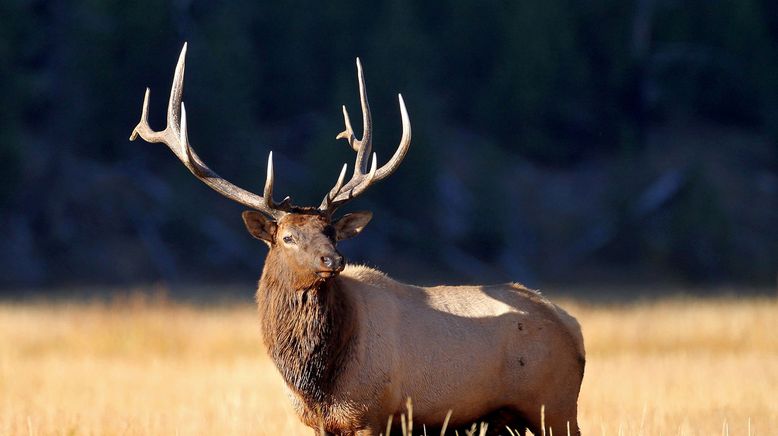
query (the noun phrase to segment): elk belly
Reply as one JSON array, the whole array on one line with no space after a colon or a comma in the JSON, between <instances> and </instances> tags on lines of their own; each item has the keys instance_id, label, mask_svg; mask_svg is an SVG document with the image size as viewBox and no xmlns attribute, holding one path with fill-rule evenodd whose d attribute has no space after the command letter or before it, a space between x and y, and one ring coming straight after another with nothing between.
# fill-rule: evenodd
<instances>
[{"instance_id":1,"label":"elk belly","mask_svg":"<svg viewBox=\"0 0 778 436\"><path fill-rule=\"evenodd\" d=\"M408 341L402 349L402 371L404 375L404 393L413 399L415 415L422 421L435 422L450 409L454 411L451 422L465 422L482 416L502 406L502 400L505 396L506 380L515 377L506 377L505 371L517 368L512 363L510 346L514 342L505 333L521 314L509 312L497 316L477 317L464 317L430 309L427 314L407 317L404 324L419 332L416 341Z\"/></svg>"}]
</instances>

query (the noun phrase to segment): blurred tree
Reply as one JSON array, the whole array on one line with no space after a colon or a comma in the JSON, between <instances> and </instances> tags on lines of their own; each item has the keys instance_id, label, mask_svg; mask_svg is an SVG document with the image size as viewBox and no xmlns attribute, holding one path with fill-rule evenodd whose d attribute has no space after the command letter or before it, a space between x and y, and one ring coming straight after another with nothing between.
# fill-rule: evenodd
<instances>
[{"instance_id":1,"label":"blurred tree","mask_svg":"<svg viewBox=\"0 0 778 436\"><path fill-rule=\"evenodd\" d=\"M765 0L692 1L681 3L662 0L575 2L568 0L475 3L463 0L437 2L381 1L208 2L200 0L77 3L8 0L0 4L0 224L9 234L0 247L0 284L53 285L69 282L122 282L203 278L214 280L254 279L262 251L243 235L239 209L192 179L163 146L125 141L138 118L144 86L151 86L151 125L162 126L174 62L183 41L190 41L185 95L194 147L217 172L249 189L261 189L267 152L275 150L279 195L291 195L299 203L318 203L343 162L353 163L353 152L335 136L344 126L339 106L346 103L360 131L354 57L363 58L375 125L375 148L381 161L389 158L400 134L396 92L403 92L413 123L413 149L392 181L379 185L358 207L375 209L380 220L350 248L357 258L388 264L389 273L434 277L486 275L501 280L519 273L545 280L574 280L600 270L616 276L625 270L663 271L669 279L773 281L778 257L778 67L778 5ZM651 204L652 192L671 193Z\"/></svg>"}]
</instances>

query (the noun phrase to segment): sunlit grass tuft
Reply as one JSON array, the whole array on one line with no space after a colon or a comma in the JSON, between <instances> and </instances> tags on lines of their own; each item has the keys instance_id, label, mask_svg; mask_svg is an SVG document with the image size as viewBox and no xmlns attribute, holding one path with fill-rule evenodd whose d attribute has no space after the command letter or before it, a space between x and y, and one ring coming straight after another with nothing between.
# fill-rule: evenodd
<instances>
[{"instance_id":1,"label":"sunlit grass tuft","mask_svg":"<svg viewBox=\"0 0 778 436\"><path fill-rule=\"evenodd\" d=\"M0 435L127 435L146 434L173 435L314 434L298 422L283 392L283 383L263 351L255 308L249 305L197 306L133 297L110 302L0 303ZM629 435L715 435L778 434L778 299L765 298L704 300L680 298L634 304L602 306L571 301L564 304L582 323L587 347L587 368L580 400L580 423L584 434ZM410 409L403 425L416 434L424 434L424 427L413 427Z\"/></svg>"}]
</instances>

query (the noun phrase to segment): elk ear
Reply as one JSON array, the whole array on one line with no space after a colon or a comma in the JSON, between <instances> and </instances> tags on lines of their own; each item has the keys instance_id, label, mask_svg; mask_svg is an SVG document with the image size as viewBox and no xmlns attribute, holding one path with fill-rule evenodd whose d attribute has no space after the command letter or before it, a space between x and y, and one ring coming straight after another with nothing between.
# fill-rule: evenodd
<instances>
[{"instance_id":1,"label":"elk ear","mask_svg":"<svg viewBox=\"0 0 778 436\"><path fill-rule=\"evenodd\" d=\"M362 211L351 213L345 215L332 224L336 231L336 238L338 241L350 238L360 233L372 218L372 212L368 211Z\"/></svg>"},{"instance_id":2,"label":"elk ear","mask_svg":"<svg viewBox=\"0 0 778 436\"><path fill-rule=\"evenodd\" d=\"M269 244L273 242L277 227L276 223L270 218L266 217L263 213L256 211L243 211L242 217L248 231L253 237L264 241Z\"/></svg>"}]
</instances>

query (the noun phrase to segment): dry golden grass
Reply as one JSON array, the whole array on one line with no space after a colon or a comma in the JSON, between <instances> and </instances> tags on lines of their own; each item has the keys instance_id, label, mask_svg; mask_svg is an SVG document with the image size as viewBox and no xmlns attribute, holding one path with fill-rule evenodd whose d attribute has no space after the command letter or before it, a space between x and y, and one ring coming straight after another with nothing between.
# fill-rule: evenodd
<instances>
[{"instance_id":1,"label":"dry golden grass","mask_svg":"<svg viewBox=\"0 0 778 436\"><path fill-rule=\"evenodd\" d=\"M196 306L129 299L109 304L93 303L0 303L0 435L124 435L145 434L174 435L311 434L298 423L282 391L282 382L262 350L254 308L248 305ZM580 422L585 435L686 435L749 434L768 435L778 435L778 300L765 298L731 299L675 299L619 306L602 306L571 302L564 305L582 321L588 354L587 370L580 400Z\"/></svg>"}]
</instances>

